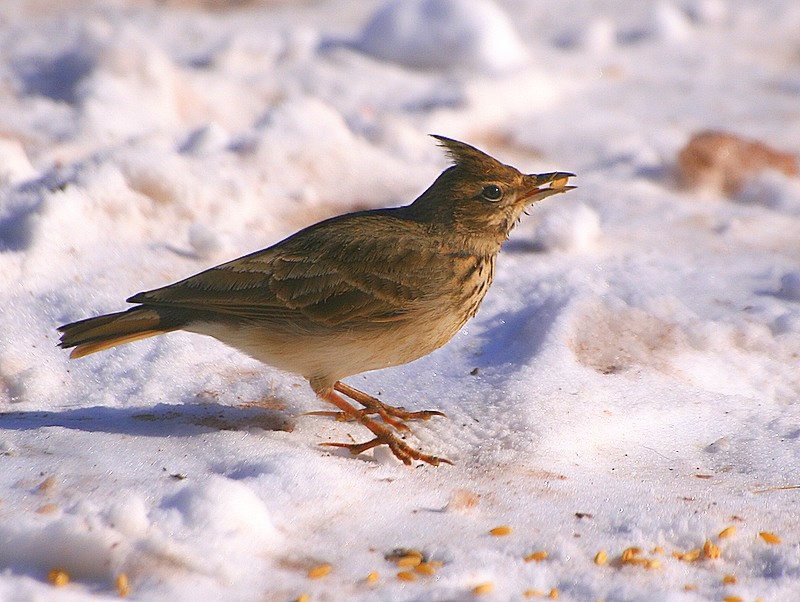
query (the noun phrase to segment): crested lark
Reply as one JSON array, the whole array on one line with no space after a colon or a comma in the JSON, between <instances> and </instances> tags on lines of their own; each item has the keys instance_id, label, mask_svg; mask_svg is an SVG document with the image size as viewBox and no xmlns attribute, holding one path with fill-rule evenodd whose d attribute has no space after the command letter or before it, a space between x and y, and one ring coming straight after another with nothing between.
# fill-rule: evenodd
<instances>
[{"instance_id":1,"label":"crested lark","mask_svg":"<svg viewBox=\"0 0 800 602\"><path fill-rule=\"evenodd\" d=\"M355 420L370 430L375 437L362 444L328 444L349 449L354 455L384 443L405 464L418 460L436 465L447 460L420 452L407 444L398 433L409 431L405 421L443 414L435 411L410 412L384 403L340 381L347 376L410 362L444 345L474 316L493 279L495 260L502 244L528 204L574 188L565 184L573 174L560 172L527 175L462 142L435 135L455 163L409 206L354 212L314 224L268 248L209 269L172 285L137 294L126 300L137 305L127 310L60 326L62 348L73 348L72 359L125 343L176 330L209 335L269 365L304 376L318 396L340 409L335 416ZM343 395L364 406L356 409Z\"/></svg>"}]
</instances>

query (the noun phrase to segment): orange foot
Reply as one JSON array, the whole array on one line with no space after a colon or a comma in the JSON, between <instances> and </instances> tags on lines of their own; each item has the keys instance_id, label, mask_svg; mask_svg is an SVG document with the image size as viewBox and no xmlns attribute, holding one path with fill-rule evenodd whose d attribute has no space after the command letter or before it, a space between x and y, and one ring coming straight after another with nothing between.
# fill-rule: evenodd
<instances>
[{"instance_id":1,"label":"orange foot","mask_svg":"<svg viewBox=\"0 0 800 602\"><path fill-rule=\"evenodd\" d=\"M339 419L349 419L356 420L367 428L375 435L374 439L361 444L327 443L321 444L326 446L347 448L354 456L379 445L387 445L395 456L408 466L414 459L436 466L442 463L452 464L449 460L426 454L411 447L389 429L386 425L402 431L410 430L402 421L415 418L426 419L436 415L445 415L440 412L431 411L417 412L407 412L401 409L386 405L376 399L341 382L336 382L334 388L364 405L366 409L360 410L354 407L332 389L323 390L318 393L321 398L337 407L341 412L332 413ZM378 414L387 425L382 424L370 418L368 414ZM330 414L323 412L312 412L316 414Z\"/></svg>"},{"instance_id":2,"label":"orange foot","mask_svg":"<svg viewBox=\"0 0 800 602\"><path fill-rule=\"evenodd\" d=\"M361 420L362 417L376 413L385 423L402 432L410 432L410 428L404 422L410 420L428 420L432 417L437 416L447 417L443 412L430 410L410 412L398 407L386 404L375 398L338 380L334 385L334 389L363 405L364 409L356 410L358 417L351 413L330 411L315 411L304 413L308 415L327 416L332 417L339 421Z\"/></svg>"},{"instance_id":3,"label":"orange foot","mask_svg":"<svg viewBox=\"0 0 800 602\"><path fill-rule=\"evenodd\" d=\"M338 380L334 385L334 389L356 401L365 407L364 414L376 413L386 422L397 428L393 421L387 420L387 416L397 418L401 421L412 420L427 420L434 416L447 417L444 413L438 411L428 410L414 412L410 412L398 407L385 404L376 398L371 396Z\"/></svg>"}]
</instances>

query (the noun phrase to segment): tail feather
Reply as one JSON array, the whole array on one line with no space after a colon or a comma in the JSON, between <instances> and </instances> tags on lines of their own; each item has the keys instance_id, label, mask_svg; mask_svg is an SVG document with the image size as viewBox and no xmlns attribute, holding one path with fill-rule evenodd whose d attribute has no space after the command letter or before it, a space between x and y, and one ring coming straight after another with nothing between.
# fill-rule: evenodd
<instances>
[{"instance_id":1,"label":"tail feather","mask_svg":"<svg viewBox=\"0 0 800 602\"><path fill-rule=\"evenodd\" d=\"M60 326L58 330L62 333L59 346L63 348L74 348L69 357L77 358L119 345L179 329L181 325L172 320L165 320L163 315L156 309L140 306L126 311L99 316Z\"/></svg>"}]
</instances>

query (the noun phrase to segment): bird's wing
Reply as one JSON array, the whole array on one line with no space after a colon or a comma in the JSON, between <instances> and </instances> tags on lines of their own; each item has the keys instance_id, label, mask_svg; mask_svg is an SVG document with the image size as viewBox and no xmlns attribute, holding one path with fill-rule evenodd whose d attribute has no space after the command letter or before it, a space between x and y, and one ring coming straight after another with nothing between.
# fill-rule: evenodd
<instances>
[{"instance_id":1,"label":"bird's wing","mask_svg":"<svg viewBox=\"0 0 800 602\"><path fill-rule=\"evenodd\" d=\"M418 225L384 216L376 221L373 214L368 213L315 225L271 247L210 269L170 286L134 295L129 302L224 314L235 318L295 321L308 321L330 327L357 323L399 320L425 304L436 294L447 275L446 262L437 249L419 246Z\"/></svg>"}]
</instances>

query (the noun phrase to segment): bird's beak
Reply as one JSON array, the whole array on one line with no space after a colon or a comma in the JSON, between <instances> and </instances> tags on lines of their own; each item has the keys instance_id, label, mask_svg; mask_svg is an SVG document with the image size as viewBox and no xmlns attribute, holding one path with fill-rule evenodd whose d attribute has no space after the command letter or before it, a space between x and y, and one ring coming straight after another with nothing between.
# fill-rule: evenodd
<instances>
[{"instance_id":1,"label":"bird's beak","mask_svg":"<svg viewBox=\"0 0 800 602\"><path fill-rule=\"evenodd\" d=\"M565 172L552 172L543 174L530 174L525 176L527 181L530 183L530 188L517 199L517 203L525 200L526 204L533 203L555 194L566 192L577 187L574 186L567 186L568 179L576 174Z\"/></svg>"}]
</instances>

